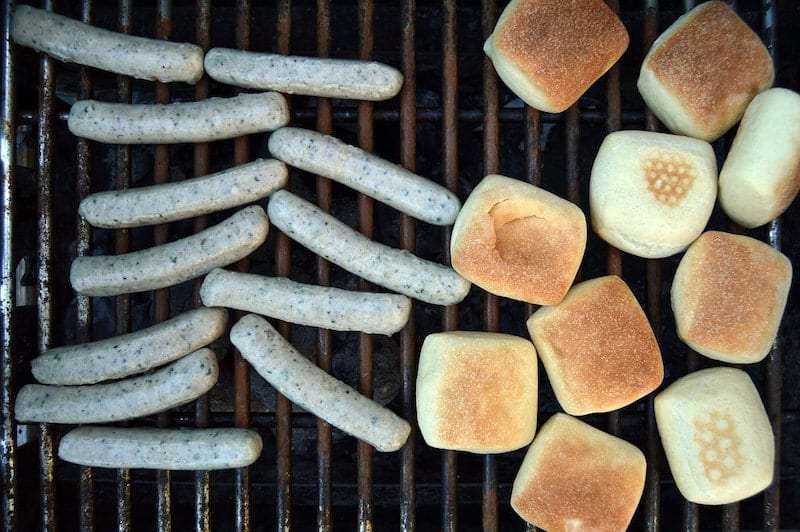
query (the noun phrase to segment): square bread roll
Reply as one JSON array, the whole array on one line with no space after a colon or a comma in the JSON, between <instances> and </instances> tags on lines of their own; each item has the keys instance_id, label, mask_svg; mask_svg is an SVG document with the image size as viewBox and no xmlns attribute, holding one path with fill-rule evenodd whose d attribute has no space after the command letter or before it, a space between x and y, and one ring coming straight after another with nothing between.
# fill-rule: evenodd
<instances>
[{"instance_id":1,"label":"square bread roll","mask_svg":"<svg viewBox=\"0 0 800 532\"><path fill-rule=\"evenodd\" d=\"M573 415L606 412L626 406L656 389L663 380L663 365L660 350L649 322L633 293L618 276L606 276L574 285L559 305L541 308L528 319L527 326L557 399L566 412Z\"/></svg>"},{"instance_id":2,"label":"square bread roll","mask_svg":"<svg viewBox=\"0 0 800 532\"><path fill-rule=\"evenodd\" d=\"M587 233L585 216L578 206L551 193L522 181L499 175L489 175L482 180L466 200L454 224L450 243L452 266L461 275L473 283L494 294L534 304L552 305L561 301L574 280L585 250Z\"/></svg>"},{"instance_id":3,"label":"square bread roll","mask_svg":"<svg viewBox=\"0 0 800 532\"><path fill-rule=\"evenodd\" d=\"M773 87L756 96L747 108L738 129L736 136L721 170L719 180L719 197L721 208L736 222L748 228L760 226L781 215L790 205L800 190L800 95L787 89Z\"/></svg>"},{"instance_id":4,"label":"square bread roll","mask_svg":"<svg viewBox=\"0 0 800 532\"><path fill-rule=\"evenodd\" d=\"M709 358L731 363L754 363L763 360L769 352L777 334L791 285L792 265L787 257L768 245L753 238L716 231L707 231L691 245L677 267L671 289L671 303L676 322L677 335L695 351Z\"/></svg>"},{"instance_id":5,"label":"square bread roll","mask_svg":"<svg viewBox=\"0 0 800 532\"><path fill-rule=\"evenodd\" d=\"M772 482L774 463L774 439L770 424L759 394L749 376L739 369L719 367L695 372L679 379L656 396L654 406L657 425L668 463L678 489L687 500L700 504L715 505L726 504L741 500L762 491Z\"/></svg>"},{"instance_id":6,"label":"square bread roll","mask_svg":"<svg viewBox=\"0 0 800 532\"><path fill-rule=\"evenodd\" d=\"M615 531L626 530L639 503L645 482L646 462L644 455L637 447L619 438L612 436L568 415L556 413L542 426L527 453L513 484L511 499L512 508L527 522L545 530L582 530Z\"/></svg>"},{"instance_id":7,"label":"square bread roll","mask_svg":"<svg viewBox=\"0 0 800 532\"><path fill-rule=\"evenodd\" d=\"M715 0L700 4L673 23L653 44L642 65L638 82L638 88L646 104L672 132L705 140L710 142L720 137L739 120L748 104L756 94L772 86L774 79L774 69L770 55L760 39L736 13L723 2Z\"/></svg>"},{"instance_id":8,"label":"square bread roll","mask_svg":"<svg viewBox=\"0 0 800 532\"><path fill-rule=\"evenodd\" d=\"M628 253L645 258L661 258L673 255L683 250L702 233L712 213L717 193L717 167L713 149L707 142L689 137L642 131L617 131L606 136L594 161L589 186L589 201L592 226L599 236L612 245Z\"/></svg>"},{"instance_id":9,"label":"square bread roll","mask_svg":"<svg viewBox=\"0 0 800 532\"><path fill-rule=\"evenodd\" d=\"M537 416L538 392L538 375L536 351L531 342L515 336L497 333L460 331L429 334L426 338L421 349L416 385L416 400L419 429L426 443L431 447L485 454L512 451L530 443L535 433Z\"/></svg>"},{"instance_id":10,"label":"square bread roll","mask_svg":"<svg viewBox=\"0 0 800 532\"><path fill-rule=\"evenodd\" d=\"M629 44L628 33L620 20L602 0L512 0L500 16L493 32L484 45L484 52L490 57L499 76L513 92L531 107L545 112L560 113L574 104L587 89L617 62Z\"/></svg>"}]
</instances>

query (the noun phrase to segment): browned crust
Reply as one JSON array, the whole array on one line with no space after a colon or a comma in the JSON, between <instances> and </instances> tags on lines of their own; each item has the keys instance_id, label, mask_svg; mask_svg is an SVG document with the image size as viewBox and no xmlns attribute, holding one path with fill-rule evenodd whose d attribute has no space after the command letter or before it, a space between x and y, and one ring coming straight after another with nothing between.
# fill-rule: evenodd
<instances>
[{"instance_id":1,"label":"browned crust","mask_svg":"<svg viewBox=\"0 0 800 532\"><path fill-rule=\"evenodd\" d=\"M602 0L520 0L512 7L512 11L494 31L494 44L495 50L523 71L548 95L554 107L566 108L574 102L601 76L616 62L628 46L629 38L624 25Z\"/></svg>"},{"instance_id":2,"label":"browned crust","mask_svg":"<svg viewBox=\"0 0 800 532\"><path fill-rule=\"evenodd\" d=\"M790 266L783 256L765 244L755 240L716 231L710 231L703 234L693 245L680 267L686 271L682 291L676 296L682 299L684 314L691 317L682 335L688 342L731 355L759 352L773 340L772 334L776 320L780 320L779 296L791 277Z\"/></svg>"},{"instance_id":3,"label":"browned crust","mask_svg":"<svg viewBox=\"0 0 800 532\"><path fill-rule=\"evenodd\" d=\"M582 214L575 206L542 190L529 198L516 188L531 186L506 178L498 179L489 185L483 182L484 187L468 199L460 216L470 216L459 233L454 235L452 250L452 265L461 275L490 292L535 304L550 305L560 302L570 287L579 267L586 246L586 224Z\"/></svg>"},{"instance_id":4,"label":"browned crust","mask_svg":"<svg viewBox=\"0 0 800 532\"><path fill-rule=\"evenodd\" d=\"M586 432L574 423L565 423L563 414L555 427L549 431L545 440L540 442L541 433L533 443L531 452L538 452L538 458L530 478L524 480L522 487L515 492L512 503L516 511L524 518L536 526L548 530L602 530L617 531L626 529L638 504L641 495L645 472L645 461L632 449Z\"/></svg>"},{"instance_id":5,"label":"browned crust","mask_svg":"<svg viewBox=\"0 0 800 532\"><path fill-rule=\"evenodd\" d=\"M626 284L616 276L609 276L577 285L567 296L563 302L542 320L533 319L534 335L537 343L541 340L552 348L555 358L549 362L558 366L558 371L547 375L552 379L560 378L573 406L582 413L608 411L631 403L655 389L663 379L663 365L659 347L646 316ZM544 357L543 348L539 355Z\"/></svg>"},{"instance_id":6,"label":"browned crust","mask_svg":"<svg viewBox=\"0 0 800 532\"><path fill-rule=\"evenodd\" d=\"M659 44L652 52L645 65L680 100L689 116L704 129L714 130L739 118L750 100L758 93L771 85L774 75L772 62L768 52L758 37L736 13L722 2L714 0L701 5L689 14L681 26Z\"/></svg>"}]
</instances>

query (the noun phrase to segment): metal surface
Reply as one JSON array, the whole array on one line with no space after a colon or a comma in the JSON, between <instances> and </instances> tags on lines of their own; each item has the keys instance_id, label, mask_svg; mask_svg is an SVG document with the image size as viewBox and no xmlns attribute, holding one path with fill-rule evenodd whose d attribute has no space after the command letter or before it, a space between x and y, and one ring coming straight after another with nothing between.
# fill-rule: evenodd
<instances>
[{"instance_id":1,"label":"metal surface","mask_svg":"<svg viewBox=\"0 0 800 532\"><path fill-rule=\"evenodd\" d=\"M462 304L442 308L415 302L412 321L386 344L377 336L302 328L277 321L279 332L305 349L326 372L350 372L351 381L364 395L379 397L387 351L396 357L397 394L388 405L414 426L407 444L397 453L379 453L293 406L281 395L262 405L265 385L239 354L222 340L218 348L226 381L191 405L129 424L180 427L235 426L256 428L265 441L264 455L253 466L226 472L113 471L71 466L56 459L57 443L68 427L40 425L38 442L17 448L12 398L21 385L32 380L26 364L38 352L66 339L77 343L131 331L199 304L199 279L185 291L179 287L112 299L74 296L69 286L65 254L122 253L202 230L216 219L211 215L141 230L93 230L77 214L77 203L93 191L200 176L267 155L265 135L187 146L110 147L70 136L65 125L68 97L161 102L228 96L236 92L204 77L194 86L138 81L56 61L9 43L7 9L3 10L2 171L2 435L3 529L158 530L309 530L534 530L515 515L508 503L512 482L525 450L486 457L427 448L416 428L415 390L417 359L424 335L437 330L478 329L526 336L525 321L537 307L509 301L474 288ZM630 50L579 103L560 115L539 112L516 102L480 49L507 2L405 1L400 4L370 0L278 0L271 2L194 0L118 1L116 6L84 0L78 5L43 3L44 7L120 32L198 43L205 51L213 46L384 61L401 70L406 81L398 98L372 103L288 96L293 123L338 136L442 183L464 200L483 175L500 172L549 189L588 210L586 203L590 165L604 134L622 129L663 130L654 115L634 96L638 64L657 36L695 1L607 1L631 32ZM776 439L776 481L762 494L741 503L709 508L682 500L666 465L655 423L652 395L620 411L585 418L593 425L633 442L644 451L648 464L645 489L632 527L653 530L747 529L799 527L797 465L798 407L787 376L797 376L797 335L785 324L767 360L748 369L760 388ZM348 193L324 177L292 171L289 188L350 223L367 236L448 265L451 228L432 228L360 194ZM642 303L664 353L669 380L708 365L708 361L676 341L667 293L677 260L648 261L631 257L591 236L579 279L608 274L623 276ZM370 290L376 288L314 256L273 228L264 249L234 266L243 272L253 269L318 284ZM782 85L796 90L797 47L778 30L783 16L800 17L798 7L779 8L773 0L730 2L762 37L776 64ZM797 204L788 215L750 233L716 213L711 226L757 236L798 261ZM35 258L36 308L15 308L14 269L22 254ZM541 375L539 424L557 410L545 376ZM35 185L31 208L24 203L20 175ZM25 146L32 152L30 168L16 165ZM733 137L731 133L713 145L723 155ZM787 323L797 323L797 304L791 301ZM21 227L32 227L36 238L19 238ZM17 146L24 127L33 135Z\"/></svg>"}]
</instances>

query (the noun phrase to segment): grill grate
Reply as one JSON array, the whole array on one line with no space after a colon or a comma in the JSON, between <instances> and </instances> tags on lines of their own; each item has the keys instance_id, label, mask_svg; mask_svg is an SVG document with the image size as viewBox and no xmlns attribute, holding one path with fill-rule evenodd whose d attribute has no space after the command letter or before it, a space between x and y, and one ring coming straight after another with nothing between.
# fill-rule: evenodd
<instances>
[{"instance_id":1,"label":"grill grate","mask_svg":"<svg viewBox=\"0 0 800 532\"><path fill-rule=\"evenodd\" d=\"M90 192L200 175L266 155L263 135L188 146L110 147L69 136L65 123L68 98L166 102L233 94L205 77L196 85L146 83L54 61L9 43L9 8L3 11L2 276L2 439L3 529L187 529L257 529L377 529L510 530L527 528L508 506L511 484L525 450L485 457L427 448L415 429L402 451L384 456L277 397L265 407L261 398L263 383L234 349L223 345L221 395L205 395L189 407L130 423L160 426L232 426L256 428L265 439L265 452L255 465L230 472L149 472L75 467L57 460L54 451L65 426L18 426L13 419L13 398L21 385L32 381L27 362L40 350L67 342L75 343L138 329L199 304L198 284L140 295L96 299L72 295L66 271L74 254L121 253L196 232L215 221L214 215L146 230L93 230L77 216L77 203ZM399 98L376 104L289 97L293 123L334 134L439 181L464 199L484 174L504 173L550 189L587 210L587 183L592 160L605 133L621 129L660 129L657 120L643 106L634 86L640 61L656 36L695 1L608 2L632 34L627 55L580 102L561 115L544 114L517 104L480 50L506 2L403 2L400 6L377 0L237 2L118 0L117 6L86 0L72 7L45 0L44 7L116 31L200 44L310 55L376 59L400 67L406 80ZM612 414L587 416L587 421L642 447L649 461L645 491L632 527L652 530L767 529L800 527L797 395L798 297L793 291L778 341L765 362L746 367L761 391L776 437L776 481L763 495L719 508L697 506L681 499L666 467L654 420L652 396ZM390 407L415 425L414 385L418 349L426 334L436 330L475 329L525 335L524 322L536 307L500 299L475 288L462 304L443 308L415 302L412 320L387 351L398 360L398 392ZM591 235L580 277L585 279L609 273L623 276L643 303L665 356L666 382L710 364L677 341L667 295L677 260L647 261L622 254ZM430 228L323 178L293 171L290 187L374 238L448 264L450 228ZM348 374L362 393L373 395L386 351L383 343L371 335L312 330L278 322L279 331L314 354L324 370ZM800 16L800 6L742 0L731 3L762 37L777 64L777 85L798 90L798 43L791 39ZM372 286L313 256L274 229L266 248L235 266L317 283L369 290ZM800 256L800 220L797 201L785 215L764 229L746 232L782 249L796 265ZM559 409L543 376L539 422ZM36 301L25 307L15 289L32 277ZM716 210L711 228L743 232ZM36 434L35 442L17 445L17 429ZM36 266L24 276L15 270L23 257ZM721 157L733 137L729 134L713 145ZM348 356L354 361L348 371L336 364Z\"/></svg>"}]
</instances>

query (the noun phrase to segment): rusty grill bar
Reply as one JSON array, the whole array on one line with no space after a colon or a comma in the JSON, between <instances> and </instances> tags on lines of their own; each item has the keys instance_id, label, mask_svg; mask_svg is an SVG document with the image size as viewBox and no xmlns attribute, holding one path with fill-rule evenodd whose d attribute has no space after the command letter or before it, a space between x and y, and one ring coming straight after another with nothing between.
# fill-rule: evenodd
<instances>
[{"instance_id":1,"label":"rusty grill bar","mask_svg":"<svg viewBox=\"0 0 800 532\"><path fill-rule=\"evenodd\" d=\"M484 457L426 448L416 428L415 385L418 350L427 332L471 327L524 335L524 321L537 307L502 300L475 288L462 304L439 308L415 302L412 322L397 335L400 391L390 406L415 427L403 450L388 457L351 438L341 439L330 425L303 412L293 412L291 403L278 394L272 411L254 411L250 366L230 347L221 368L231 374L231 408L220 410L211 392L190 407L154 416L148 423L158 426L235 426L256 428L265 440L265 454L255 465L225 474L198 472L188 476L166 472L107 471L61 463L54 453L65 426L27 426L39 442L18 447L12 400L19 387L31 379L26 365L35 353L63 341L68 315L73 343L99 338L101 307L109 306L116 335L133 330L141 312L138 299L126 294L108 302L77 295L70 303L60 238L73 238L75 255L90 255L106 244L117 254L140 247L143 233L149 245L170 241L179 224L155 226L149 233L94 230L76 214L78 201L101 187L127 188L146 159L154 183L173 180L176 166L187 176L199 176L265 155L264 140L256 137L192 145L190 164L183 165L178 147L154 146L151 159L141 158L147 148L124 146L110 148L65 134L65 108L59 96L59 77L76 73L75 96L129 102L144 97L160 103L233 94L204 77L193 87L142 82L63 64L10 44L8 7L3 13L2 249L2 517L4 530L45 529L188 529L280 529L434 529L531 530L508 507L511 483L524 451ZM606 0L632 33L626 58L593 88L588 99L557 116L517 105L479 49L506 3L489 0L464 6L453 0L386 3L375 0L236 2L158 0L157 4L123 0L113 9L91 0L72 7L47 0L40 6L125 33L196 42L205 50L213 46L384 61L401 69L406 80L400 95L389 102L371 103L288 97L293 123L339 136L350 134L354 143L431 177L464 198L483 175L500 172L547 187L586 209L586 185L598 137L618 129L662 129L655 116L629 95L638 70L634 66L675 16L696 4L690 0L625 2ZM798 360L785 325L767 360L753 368L776 438L776 482L761 496L717 509L689 503L679 496L665 463L655 424L652 396L618 412L586 418L592 423L641 447L649 461L645 490L633 526L650 530L778 528L800 525L797 506L781 505L781 496L798 489L797 447L786 443L798 434L797 406L782 396L784 377ZM608 273L623 276L642 302L662 349L675 342L667 291L676 261L646 261L626 255L594 237L579 276L585 279ZM20 155L28 146L20 130L32 127L35 192L35 328L22 322L34 315L16 302L17 265L22 257L23 216ZM781 68L797 69L797 54L777 55L783 45L797 52L778 30L780 17L800 17L798 9L763 0L730 2L761 35L778 67L779 84L798 90L790 74L781 79ZM389 243L449 265L450 228L433 229L395 212ZM319 285L335 285L343 274L321 258L312 259L309 272L301 272L303 251L273 227L268 267L279 277L306 273ZM373 396L380 345L371 335L355 333L355 382L362 393ZM798 262L797 201L786 216L753 233ZM313 190L312 198L324 211L340 212L338 187L325 178L293 171L289 187ZM354 225L367 237L383 238L384 213L372 198L356 195ZM342 342L332 331L317 330L311 345L320 367L331 373ZM664 356L669 380L707 365L702 357L682 346ZM147 295L154 323L178 314L169 288ZM67 223L61 217L63 176L74 176ZM308 456L294 448L304 442L297 431L314 431L315 450ZM72 149L73 173L57 167L58 153ZM99 175L97 159L107 152L112 175ZM210 216L193 219L190 231L198 232L210 224ZM743 231L719 215L711 220L724 230ZM543 395L539 423L555 410ZM28 98L21 77L36 84L36 99ZM720 153L731 144L731 133L714 145ZM291 340L293 327L279 321L278 330ZM197 280L188 306L200 305ZM798 306L791 298L786 312L796 319ZM253 263L245 258L235 268L247 272ZM359 290L373 289L369 282L358 280Z\"/></svg>"}]
</instances>

